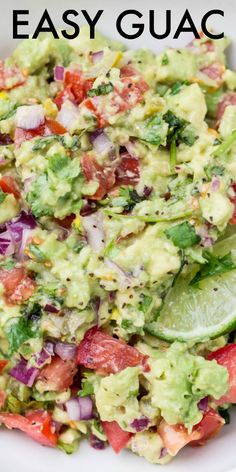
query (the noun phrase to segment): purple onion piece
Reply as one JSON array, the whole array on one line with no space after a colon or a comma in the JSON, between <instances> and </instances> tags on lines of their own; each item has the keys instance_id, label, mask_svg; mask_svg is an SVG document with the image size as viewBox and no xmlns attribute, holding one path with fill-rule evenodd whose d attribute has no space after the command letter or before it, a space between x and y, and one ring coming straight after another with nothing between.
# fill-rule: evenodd
<instances>
[{"instance_id":1,"label":"purple onion piece","mask_svg":"<svg viewBox=\"0 0 236 472\"><path fill-rule=\"evenodd\" d=\"M114 148L114 147L113 143L110 140L105 132L101 129L100 129L90 134L90 141L94 148L97 153L101 153L107 151L111 152Z\"/></svg>"},{"instance_id":2,"label":"purple onion piece","mask_svg":"<svg viewBox=\"0 0 236 472\"><path fill-rule=\"evenodd\" d=\"M94 64L98 63L102 59L104 55L104 51L102 50L100 51L99 51L92 53L92 59Z\"/></svg>"},{"instance_id":3,"label":"purple onion piece","mask_svg":"<svg viewBox=\"0 0 236 472\"><path fill-rule=\"evenodd\" d=\"M163 447L161 450L161 452L159 458L160 459L164 458L164 456L165 458L167 454L168 456L168 452L167 448Z\"/></svg>"},{"instance_id":4,"label":"purple onion piece","mask_svg":"<svg viewBox=\"0 0 236 472\"><path fill-rule=\"evenodd\" d=\"M57 81L63 81L64 77L64 68L65 67L61 66L58 65L54 67L54 80Z\"/></svg>"},{"instance_id":5,"label":"purple onion piece","mask_svg":"<svg viewBox=\"0 0 236 472\"><path fill-rule=\"evenodd\" d=\"M199 410L204 411L206 411L208 407L208 396L205 397L198 402L198 406Z\"/></svg>"},{"instance_id":6,"label":"purple onion piece","mask_svg":"<svg viewBox=\"0 0 236 472\"><path fill-rule=\"evenodd\" d=\"M54 347L55 347L53 342L49 341L46 341L44 344L44 348L48 353L49 354L52 356L56 353L54 351Z\"/></svg>"},{"instance_id":7,"label":"purple onion piece","mask_svg":"<svg viewBox=\"0 0 236 472\"><path fill-rule=\"evenodd\" d=\"M26 385L29 387L32 387L40 371L37 368L29 366L26 360L22 358L18 364L10 370L9 375L10 375L17 380Z\"/></svg>"},{"instance_id":8,"label":"purple onion piece","mask_svg":"<svg viewBox=\"0 0 236 472\"><path fill-rule=\"evenodd\" d=\"M93 310L94 310L97 322L98 324L98 319L99 309L101 305L101 301L100 297L97 296L93 298L91 302Z\"/></svg>"},{"instance_id":9,"label":"purple onion piece","mask_svg":"<svg viewBox=\"0 0 236 472\"><path fill-rule=\"evenodd\" d=\"M104 450L106 447L106 442L99 439L96 435L92 434L91 433L90 439L90 443L91 447L92 447L97 450Z\"/></svg>"},{"instance_id":10,"label":"purple onion piece","mask_svg":"<svg viewBox=\"0 0 236 472\"><path fill-rule=\"evenodd\" d=\"M153 191L153 187L149 187L145 185L143 191L143 196L147 198L150 196Z\"/></svg>"},{"instance_id":11,"label":"purple onion piece","mask_svg":"<svg viewBox=\"0 0 236 472\"><path fill-rule=\"evenodd\" d=\"M31 214L24 211L22 211L20 215L17 219L13 219L12 221L7 223L7 228L11 234L16 244L17 243L21 243L22 240L23 230L28 229L32 229L36 228L37 224L34 218Z\"/></svg>"},{"instance_id":12,"label":"purple onion piece","mask_svg":"<svg viewBox=\"0 0 236 472\"><path fill-rule=\"evenodd\" d=\"M40 351L40 352L33 355L34 360L37 367L42 367L45 363L45 362L51 358L51 356L48 351L44 348Z\"/></svg>"},{"instance_id":13,"label":"purple onion piece","mask_svg":"<svg viewBox=\"0 0 236 472\"><path fill-rule=\"evenodd\" d=\"M45 310L43 311L46 311L50 313L59 313L60 309L50 303L46 303L43 309Z\"/></svg>"},{"instance_id":14,"label":"purple onion piece","mask_svg":"<svg viewBox=\"0 0 236 472\"><path fill-rule=\"evenodd\" d=\"M87 396L87 397L80 398L82 397L77 397L69 399L65 404L67 412L69 417L72 421L89 420L93 418L93 405L91 397Z\"/></svg>"},{"instance_id":15,"label":"purple onion piece","mask_svg":"<svg viewBox=\"0 0 236 472\"><path fill-rule=\"evenodd\" d=\"M55 352L61 359L66 360L74 359L76 355L77 350L77 346L74 344L70 343L66 343L59 341L55 344L55 348L54 350Z\"/></svg>"},{"instance_id":16,"label":"purple onion piece","mask_svg":"<svg viewBox=\"0 0 236 472\"><path fill-rule=\"evenodd\" d=\"M0 133L0 146L3 146L11 144L14 142L12 139L9 134L4 133Z\"/></svg>"},{"instance_id":17,"label":"purple onion piece","mask_svg":"<svg viewBox=\"0 0 236 472\"><path fill-rule=\"evenodd\" d=\"M0 234L0 255L5 256L9 256L15 253L15 248L13 240L11 235L9 231L5 231L5 232Z\"/></svg>"},{"instance_id":18,"label":"purple onion piece","mask_svg":"<svg viewBox=\"0 0 236 472\"><path fill-rule=\"evenodd\" d=\"M133 422L129 425L133 428L138 432L140 432L146 429L150 422L150 420L146 417L144 416L138 419L133 420Z\"/></svg>"},{"instance_id":19,"label":"purple onion piece","mask_svg":"<svg viewBox=\"0 0 236 472\"><path fill-rule=\"evenodd\" d=\"M111 303L115 301L116 295L116 291L111 291L109 292L108 293L108 299L110 303L111 301Z\"/></svg>"}]
</instances>

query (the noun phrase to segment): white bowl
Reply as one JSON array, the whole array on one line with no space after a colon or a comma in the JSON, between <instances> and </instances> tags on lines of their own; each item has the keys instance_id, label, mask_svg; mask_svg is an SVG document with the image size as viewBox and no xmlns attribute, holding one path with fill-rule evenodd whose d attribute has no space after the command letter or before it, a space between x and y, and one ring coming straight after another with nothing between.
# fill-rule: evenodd
<instances>
[{"instance_id":1,"label":"white bowl","mask_svg":"<svg viewBox=\"0 0 236 472\"><path fill-rule=\"evenodd\" d=\"M144 22L145 30L140 38L125 41L130 48L147 47L159 52L165 45L181 46L187 43L192 36L189 32L182 34L178 40L173 40L173 35L186 8L189 9L198 29L200 29L200 21L205 12L217 8L225 12L224 18L217 16L211 18L209 25L231 37L236 42L236 30L235 26L236 8L236 0L177 0L158 0L118 0L82 0L78 1L74 0L42 0L35 2L31 0L22 0L19 4L18 0L2 0L0 22L0 57L6 56L16 46L16 40L12 40L12 9L29 9L29 27L22 27L21 31L33 32L38 23L44 9L47 8L56 26L62 26L61 15L67 9L74 9L79 11L78 21L80 25L84 23L81 9L85 9L93 16L98 9L105 9L99 21L99 29L114 38L120 39L119 35L116 30L116 18L123 11L129 9L135 9L143 13L143 18L137 22ZM67 456L59 451L41 447L22 434L14 431L0 430L0 471L5 472L64 472L68 470L84 470L100 472L130 472L131 468L137 472L151 472L156 467L127 451L115 455L110 448L104 451L96 451L83 441L78 453L72 456ZM231 472L236 471L236 416L234 413L230 425L225 427L220 435L203 448L185 448L173 462L164 467L167 472L197 472ZM167 39L160 41L151 37L148 28L148 12L151 9L155 10L157 15L156 29L161 33L165 29L165 9L170 9L172 13L172 33ZM234 44L230 51L230 64L236 66L233 55L236 50ZM128 22L124 22L124 27L128 27Z\"/></svg>"}]
</instances>

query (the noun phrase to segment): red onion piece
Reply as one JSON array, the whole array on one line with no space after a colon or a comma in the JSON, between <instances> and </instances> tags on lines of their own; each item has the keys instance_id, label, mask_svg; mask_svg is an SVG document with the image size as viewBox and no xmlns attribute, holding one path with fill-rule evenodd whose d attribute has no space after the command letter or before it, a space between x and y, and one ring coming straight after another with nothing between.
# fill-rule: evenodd
<instances>
[{"instance_id":1,"label":"red onion piece","mask_svg":"<svg viewBox=\"0 0 236 472\"><path fill-rule=\"evenodd\" d=\"M37 368L29 366L26 360L22 358L18 364L10 370L9 375L10 375L17 380L26 385L29 387L32 387L40 371Z\"/></svg>"},{"instance_id":2,"label":"red onion piece","mask_svg":"<svg viewBox=\"0 0 236 472\"><path fill-rule=\"evenodd\" d=\"M78 118L80 113L79 108L69 100L66 100L63 104L57 116L57 121L65 128L70 130L73 126Z\"/></svg>"},{"instance_id":3,"label":"red onion piece","mask_svg":"<svg viewBox=\"0 0 236 472\"><path fill-rule=\"evenodd\" d=\"M133 422L129 425L133 428L138 432L140 432L146 429L150 422L150 420L145 416L141 416L143 417L133 420Z\"/></svg>"},{"instance_id":4,"label":"red onion piece","mask_svg":"<svg viewBox=\"0 0 236 472\"><path fill-rule=\"evenodd\" d=\"M211 187L213 191L215 191L219 190L220 184L220 179L218 177L214 177L212 180Z\"/></svg>"},{"instance_id":5,"label":"red onion piece","mask_svg":"<svg viewBox=\"0 0 236 472\"><path fill-rule=\"evenodd\" d=\"M5 256L9 256L13 254L14 254L15 250L14 242L11 235L9 231L6 231L0 234L0 255Z\"/></svg>"},{"instance_id":6,"label":"red onion piece","mask_svg":"<svg viewBox=\"0 0 236 472\"><path fill-rule=\"evenodd\" d=\"M208 396L205 397L198 402L198 406L199 410L204 411L206 411L208 407Z\"/></svg>"},{"instance_id":7,"label":"red onion piece","mask_svg":"<svg viewBox=\"0 0 236 472\"><path fill-rule=\"evenodd\" d=\"M92 58L94 64L98 63L103 57L104 55L104 51L102 50L100 51L98 51L91 54Z\"/></svg>"},{"instance_id":8,"label":"red onion piece","mask_svg":"<svg viewBox=\"0 0 236 472\"><path fill-rule=\"evenodd\" d=\"M19 217L18 217L7 223L7 228L11 234L15 242L16 243L20 243L22 242L22 238L23 230L26 229L33 229L37 226L36 222L34 218L31 214L24 211L22 211Z\"/></svg>"},{"instance_id":9,"label":"red onion piece","mask_svg":"<svg viewBox=\"0 0 236 472\"><path fill-rule=\"evenodd\" d=\"M93 298L91 302L93 309L95 313L96 319L97 324L99 320L99 309L101 305L101 301L100 297L97 296Z\"/></svg>"},{"instance_id":10,"label":"red onion piece","mask_svg":"<svg viewBox=\"0 0 236 472\"><path fill-rule=\"evenodd\" d=\"M88 243L92 248L95 252L99 252L104 248L105 244L105 236L103 226L103 221L102 214L101 212L97 212L82 218L82 222L84 229L85 230Z\"/></svg>"},{"instance_id":11,"label":"red onion piece","mask_svg":"<svg viewBox=\"0 0 236 472\"><path fill-rule=\"evenodd\" d=\"M14 142L12 139L9 134L4 133L0 133L0 146L3 146L11 144Z\"/></svg>"},{"instance_id":12,"label":"red onion piece","mask_svg":"<svg viewBox=\"0 0 236 472\"><path fill-rule=\"evenodd\" d=\"M66 409L69 417L72 421L89 420L93 418L93 406L92 399L88 396L86 397L78 397L72 398L65 403Z\"/></svg>"},{"instance_id":13,"label":"red onion piece","mask_svg":"<svg viewBox=\"0 0 236 472\"><path fill-rule=\"evenodd\" d=\"M161 450L161 452L159 458L160 459L164 458L164 456L165 458L167 454L168 456L168 452L167 448L163 447Z\"/></svg>"},{"instance_id":14,"label":"red onion piece","mask_svg":"<svg viewBox=\"0 0 236 472\"><path fill-rule=\"evenodd\" d=\"M99 439L96 435L92 434L91 433L90 439L90 443L91 447L92 447L97 450L104 450L106 447L106 442Z\"/></svg>"},{"instance_id":15,"label":"red onion piece","mask_svg":"<svg viewBox=\"0 0 236 472\"><path fill-rule=\"evenodd\" d=\"M69 343L64 343L60 341L59 341L55 344L55 348L54 350L55 352L61 359L66 360L74 359L76 355L77 350L77 346L75 344Z\"/></svg>"},{"instance_id":16,"label":"red onion piece","mask_svg":"<svg viewBox=\"0 0 236 472\"><path fill-rule=\"evenodd\" d=\"M44 344L44 348L48 353L49 355L53 356L55 354L54 349L54 343L50 341L46 341Z\"/></svg>"},{"instance_id":17,"label":"red onion piece","mask_svg":"<svg viewBox=\"0 0 236 472\"><path fill-rule=\"evenodd\" d=\"M24 105L19 107L18 106L16 113L16 119L15 117L17 127L20 128L28 130L36 129L37 128L45 122L44 110L42 105Z\"/></svg>"},{"instance_id":18,"label":"red onion piece","mask_svg":"<svg viewBox=\"0 0 236 472\"><path fill-rule=\"evenodd\" d=\"M63 81L64 79L64 68L65 67L61 66L58 65L54 67L54 80L57 81Z\"/></svg>"},{"instance_id":19,"label":"red onion piece","mask_svg":"<svg viewBox=\"0 0 236 472\"><path fill-rule=\"evenodd\" d=\"M102 129L100 129L90 134L90 141L93 146L95 150L98 154L105 152L105 151L110 152L114 150L114 146L106 134Z\"/></svg>"},{"instance_id":20,"label":"red onion piece","mask_svg":"<svg viewBox=\"0 0 236 472\"><path fill-rule=\"evenodd\" d=\"M49 303L46 303L43 309L45 311L51 313L59 313L60 309L48 302Z\"/></svg>"},{"instance_id":21,"label":"red onion piece","mask_svg":"<svg viewBox=\"0 0 236 472\"><path fill-rule=\"evenodd\" d=\"M42 367L48 359L52 357L51 356L48 351L44 348L40 351L40 352L33 355L34 360L37 367Z\"/></svg>"},{"instance_id":22,"label":"red onion piece","mask_svg":"<svg viewBox=\"0 0 236 472\"><path fill-rule=\"evenodd\" d=\"M115 271L118 275L118 279L120 287L122 290L126 290L128 287L132 286L132 281L133 283L132 277L127 274L120 266L111 260L107 258L105 258L105 265L107 265L110 269Z\"/></svg>"},{"instance_id":23,"label":"red onion piece","mask_svg":"<svg viewBox=\"0 0 236 472\"><path fill-rule=\"evenodd\" d=\"M153 187L150 187L145 185L143 191L143 196L147 198L151 195L153 191Z\"/></svg>"}]
</instances>

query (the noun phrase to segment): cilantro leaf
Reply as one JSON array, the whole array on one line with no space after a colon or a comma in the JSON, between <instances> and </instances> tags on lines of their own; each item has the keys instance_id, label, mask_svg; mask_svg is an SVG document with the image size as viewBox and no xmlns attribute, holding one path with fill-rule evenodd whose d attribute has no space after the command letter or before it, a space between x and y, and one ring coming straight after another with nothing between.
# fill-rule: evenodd
<instances>
[{"instance_id":1,"label":"cilantro leaf","mask_svg":"<svg viewBox=\"0 0 236 472\"><path fill-rule=\"evenodd\" d=\"M232 260L232 256L230 252L222 257L217 257L209 252L205 251L204 258L207 259L207 263L202 266L191 281L189 285L195 285L206 278L212 276L221 274L236 269L236 266Z\"/></svg>"},{"instance_id":2,"label":"cilantro leaf","mask_svg":"<svg viewBox=\"0 0 236 472\"><path fill-rule=\"evenodd\" d=\"M224 175L225 169L223 166L219 165L212 165L214 166L205 167L204 170L206 175L209 180L211 180L214 175L216 175L220 176Z\"/></svg>"},{"instance_id":3,"label":"cilantro leaf","mask_svg":"<svg viewBox=\"0 0 236 472\"><path fill-rule=\"evenodd\" d=\"M7 195L7 193L5 193L1 190L3 189L0 189L0 204L3 203L3 202L5 199Z\"/></svg>"},{"instance_id":4,"label":"cilantro leaf","mask_svg":"<svg viewBox=\"0 0 236 472\"><path fill-rule=\"evenodd\" d=\"M185 83L180 81L178 81L174 83L171 87L170 95L175 95L179 93Z\"/></svg>"},{"instance_id":5,"label":"cilantro leaf","mask_svg":"<svg viewBox=\"0 0 236 472\"><path fill-rule=\"evenodd\" d=\"M49 165L49 169L56 173L61 171L61 169L68 165L70 161L68 157L59 154L55 154L51 156L50 157L48 161Z\"/></svg>"},{"instance_id":6,"label":"cilantro leaf","mask_svg":"<svg viewBox=\"0 0 236 472\"><path fill-rule=\"evenodd\" d=\"M169 126L167 136L167 144L170 145L174 141L179 144L180 142L184 142L186 144L190 146L192 146L197 138L194 134L191 128L189 127L190 123L184 119L177 117L172 111L168 110L163 116L163 118Z\"/></svg>"},{"instance_id":7,"label":"cilantro leaf","mask_svg":"<svg viewBox=\"0 0 236 472\"><path fill-rule=\"evenodd\" d=\"M55 141L61 143L64 147L66 149L72 150L74 151L80 148L80 136L74 135L76 136L62 135L58 135L54 134L56 135L52 135L45 137L36 139L32 149L34 151L42 150L44 149Z\"/></svg>"},{"instance_id":8,"label":"cilantro leaf","mask_svg":"<svg viewBox=\"0 0 236 472\"><path fill-rule=\"evenodd\" d=\"M165 144L166 139L167 129L168 129L165 122L160 114L157 114L149 118L143 123L141 125L139 129L138 137L142 140L151 144L159 146L159 145L164 144Z\"/></svg>"},{"instance_id":9,"label":"cilantro leaf","mask_svg":"<svg viewBox=\"0 0 236 472\"><path fill-rule=\"evenodd\" d=\"M165 52L164 55L163 54L161 65L164 66L169 64L169 59L167 54Z\"/></svg>"},{"instance_id":10,"label":"cilantro leaf","mask_svg":"<svg viewBox=\"0 0 236 472\"><path fill-rule=\"evenodd\" d=\"M23 316L10 320L7 324L5 328L5 332L9 345L9 350L8 354L11 355L18 350L19 347L26 341L31 338L34 338L39 336L37 325L28 320Z\"/></svg>"},{"instance_id":11,"label":"cilantro leaf","mask_svg":"<svg viewBox=\"0 0 236 472\"><path fill-rule=\"evenodd\" d=\"M82 389L78 392L78 396L80 397L84 397L95 394L94 393L94 386L92 382L93 378L90 379L92 380L89 380L90 378L88 374L88 378L83 378L81 382Z\"/></svg>"},{"instance_id":12,"label":"cilantro leaf","mask_svg":"<svg viewBox=\"0 0 236 472\"><path fill-rule=\"evenodd\" d=\"M217 146L215 150L212 153L213 156L218 157L223 155L230 150L230 149L236 140L236 130L231 133L231 134L227 139Z\"/></svg>"},{"instance_id":13,"label":"cilantro leaf","mask_svg":"<svg viewBox=\"0 0 236 472\"><path fill-rule=\"evenodd\" d=\"M124 198L124 209L127 211L131 211L137 203L139 203L146 199L146 197L144 196L140 196L137 192L136 190L131 187L120 187L120 192L119 190L120 196L120 197Z\"/></svg>"},{"instance_id":14,"label":"cilantro leaf","mask_svg":"<svg viewBox=\"0 0 236 472\"><path fill-rule=\"evenodd\" d=\"M199 235L197 235L194 228L188 221L181 223L170 228L165 231L165 233L169 239L173 242L174 245L182 249L184 249L198 243L201 239Z\"/></svg>"},{"instance_id":15,"label":"cilantro leaf","mask_svg":"<svg viewBox=\"0 0 236 472\"><path fill-rule=\"evenodd\" d=\"M144 294L142 298L142 299L141 303L140 301L138 307L139 311L142 311L144 314L147 313L148 310L152 302L152 297L149 296Z\"/></svg>"},{"instance_id":16,"label":"cilantro leaf","mask_svg":"<svg viewBox=\"0 0 236 472\"><path fill-rule=\"evenodd\" d=\"M87 93L87 95L90 97L98 96L102 95L106 95L111 92L112 92L113 88L112 82L111 84L110 82L107 84L102 84L97 87L98 88L90 89Z\"/></svg>"}]
</instances>

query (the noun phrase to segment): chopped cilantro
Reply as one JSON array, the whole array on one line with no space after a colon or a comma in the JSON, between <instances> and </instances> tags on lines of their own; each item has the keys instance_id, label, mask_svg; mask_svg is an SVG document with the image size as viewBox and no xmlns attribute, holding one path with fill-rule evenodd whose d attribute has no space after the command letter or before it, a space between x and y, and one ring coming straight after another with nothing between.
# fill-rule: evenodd
<instances>
[{"instance_id":1,"label":"chopped cilantro","mask_svg":"<svg viewBox=\"0 0 236 472\"><path fill-rule=\"evenodd\" d=\"M223 155L230 150L230 149L236 140L236 130L232 132L232 133L228 138L216 147L212 154L213 156L218 157Z\"/></svg>"},{"instance_id":2,"label":"chopped cilantro","mask_svg":"<svg viewBox=\"0 0 236 472\"><path fill-rule=\"evenodd\" d=\"M204 170L206 175L209 180L211 180L214 175L216 175L220 176L224 175L225 169L223 166L219 165L212 165L214 166L205 167Z\"/></svg>"},{"instance_id":3,"label":"chopped cilantro","mask_svg":"<svg viewBox=\"0 0 236 472\"><path fill-rule=\"evenodd\" d=\"M47 259L43 252L42 252L38 246L32 243L30 244L29 245L29 250L32 255L38 260L36 261L43 262L47 260Z\"/></svg>"},{"instance_id":4,"label":"chopped cilantro","mask_svg":"<svg viewBox=\"0 0 236 472\"><path fill-rule=\"evenodd\" d=\"M5 326L5 333L9 344L9 348L8 352L9 356L16 352L22 344L30 338L34 338L39 336L38 329L37 325L28 320L23 316L11 319Z\"/></svg>"},{"instance_id":5,"label":"chopped cilantro","mask_svg":"<svg viewBox=\"0 0 236 472\"><path fill-rule=\"evenodd\" d=\"M214 275L218 275L236 269L236 266L232 260L231 252L222 257L217 257L206 250L203 255L208 262L202 266L191 281L189 285L194 285L206 278Z\"/></svg>"},{"instance_id":6,"label":"chopped cilantro","mask_svg":"<svg viewBox=\"0 0 236 472\"><path fill-rule=\"evenodd\" d=\"M126 203L125 205L124 203L124 209L127 211L131 211L137 203L139 203L147 198L139 195L136 190L131 187L120 187L120 197L122 197L125 199Z\"/></svg>"},{"instance_id":7,"label":"chopped cilantro","mask_svg":"<svg viewBox=\"0 0 236 472\"><path fill-rule=\"evenodd\" d=\"M83 397L89 396L94 394L94 387L92 382L90 382L88 378L83 378L81 382L82 389L78 392L78 396Z\"/></svg>"},{"instance_id":8,"label":"chopped cilantro","mask_svg":"<svg viewBox=\"0 0 236 472\"><path fill-rule=\"evenodd\" d=\"M174 83L171 87L170 93L171 95L175 95L179 93L185 83L180 81L178 81Z\"/></svg>"},{"instance_id":9,"label":"chopped cilantro","mask_svg":"<svg viewBox=\"0 0 236 472\"><path fill-rule=\"evenodd\" d=\"M147 295L143 294L142 299L141 303L140 301L138 307L139 311L142 311L144 314L147 313L148 309L149 309L152 302L152 297L151 297Z\"/></svg>"},{"instance_id":10,"label":"chopped cilantro","mask_svg":"<svg viewBox=\"0 0 236 472\"><path fill-rule=\"evenodd\" d=\"M70 162L69 158L66 156L64 156L59 154L55 154L49 157L49 169L56 173L60 172L62 168L63 168L69 164Z\"/></svg>"},{"instance_id":11,"label":"chopped cilantro","mask_svg":"<svg viewBox=\"0 0 236 472\"><path fill-rule=\"evenodd\" d=\"M170 238L174 245L182 249L184 249L198 243L201 239L199 235L197 235L194 228L190 223L186 221L180 224L174 226L166 230L165 233L166 234L168 238Z\"/></svg>"},{"instance_id":12,"label":"chopped cilantro","mask_svg":"<svg viewBox=\"0 0 236 472\"><path fill-rule=\"evenodd\" d=\"M5 199L7 195L7 193L5 193L1 190L3 189L0 189L0 204L3 203L3 202Z\"/></svg>"},{"instance_id":13,"label":"chopped cilantro","mask_svg":"<svg viewBox=\"0 0 236 472\"><path fill-rule=\"evenodd\" d=\"M159 145L164 144L165 144L166 139L167 129L168 129L165 122L160 114L157 114L149 118L143 123L142 124L139 129L139 139L140 139L151 144L159 146Z\"/></svg>"},{"instance_id":14,"label":"chopped cilantro","mask_svg":"<svg viewBox=\"0 0 236 472\"><path fill-rule=\"evenodd\" d=\"M168 65L169 63L169 59L167 54L165 52L162 58L162 63L161 61L162 66Z\"/></svg>"},{"instance_id":15,"label":"chopped cilantro","mask_svg":"<svg viewBox=\"0 0 236 472\"><path fill-rule=\"evenodd\" d=\"M98 96L102 95L106 95L113 91L113 87L112 83L109 82L108 84L102 84L97 87L98 88L90 89L87 94L90 97Z\"/></svg>"}]
</instances>

